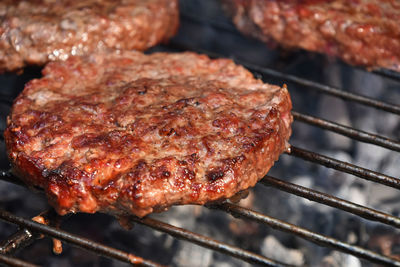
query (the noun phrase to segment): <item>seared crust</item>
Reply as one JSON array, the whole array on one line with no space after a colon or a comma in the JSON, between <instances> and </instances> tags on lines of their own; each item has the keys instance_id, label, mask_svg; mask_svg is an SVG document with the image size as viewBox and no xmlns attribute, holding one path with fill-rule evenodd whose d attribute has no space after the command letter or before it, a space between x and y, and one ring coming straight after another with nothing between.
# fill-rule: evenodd
<instances>
[{"instance_id":1,"label":"seared crust","mask_svg":"<svg viewBox=\"0 0 400 267\"><path fill-rule=\"evenodd\" d=\"M116 214L129 213L142 216L154 211L162 210L174 204L203 204L207 202L231 197L238 192L252 186L264 176L283 151L289 147L287 141L291 133L291 101L287 89L263 83L253 78L250 72L226 59L212 60L205 56L192 53L171 54L157 53L149 55L128 51L119 53L98 54L85 57L71 57L66 62L50 62L43 71L44 77L29 82L19 97L15 100L5 133L5 138L9 156L16 174L29 184L44 188L52 204L60 214L79 211L92 213L98 211Z\"/></svg>"},{"instance_id":2,"label":"seared crust","mask_svg":"<svg viewBox=\"0 0 400 267\"><path fill-rule=\"evenodd\" d=\"M107 48L144 50L171 37L176 32L178 25L178 5L177 0L40 0L31 1L18 0L1 0L0 5L0 72L17 70L28 64L41 65L49 61L66 59L72 55L82 55L91 53L98 49L102 50Z\"/></svg>"},{"instance_id":3,"label":"seared crust","mask_svg":"<svg viewBox=\"0 0 400 267\"><path fill-rule=\"evenodd\" d=\"M361 65L374 68L381 67L400 71L400 2L396 0L359 0L355 1L339 0L331 0L325 1L315 0L224 0L225 5L231 14L236 25L243 32L266 42L274 41L287 48L300 48L312 51L324 53L338 57L350 64Z\"/></svg>"}]
</instances>

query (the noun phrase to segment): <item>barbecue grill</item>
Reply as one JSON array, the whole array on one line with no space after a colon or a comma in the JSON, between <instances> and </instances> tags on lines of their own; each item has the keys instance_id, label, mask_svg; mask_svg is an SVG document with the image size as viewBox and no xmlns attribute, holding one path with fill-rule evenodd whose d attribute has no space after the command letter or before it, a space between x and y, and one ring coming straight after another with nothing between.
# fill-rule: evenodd
<instances>
[{"instance_id":1,"label":"barbecue grill","mask_svg":"<svg viewBox=\"0 0 400 267\"><path fill-rule=\"evenodd\" d=\"M258 47L262 47L265 52L262 56L267 61L272 61L278 68L264 67L268 64L254 63L244 57L241 49L253 50L247 43L233 44L234 38L245 39L221 14L220 10L205 14L210 10L208 6L215 6L214 1L194 1L190 4L186 1L181 1L181 31L170 43L156 47L151 51L179 51L188 50L207 54L211 57L232 57L235 62L244 66L266 82L287 83L293 98L302 93L311 95L310 101L314 101L320 96L330 96L343 100L350 105L360 105L384 113L400 115L400 106L392 99L393 104L347 90L315 81L300 73L299 75L280 70L296 64L297 58L310 57L309 53L299 52L296 57L290 56L283 59L278 53L272 52L256 41L248 41ZM0 263L12 266L38 266L13 255L19 250L30 250L30 245L45 237L53 238L87 251L122 262L147 266L160 266L153 258L145 259L123 250L115 248L102 242L91 240L82 235L58 228L61 220L67 221L67 218L61 218L50 209L41 214L47 223L41 224L26 218L31 215L20 216L18 211L7 212L6 203L0 208L0 219L8 223L16 225L20 228L14 233L4 238L0 245ZM305 239L320 246L350 254L362 259L364 264L373 263L388 266L400 266L400 259L353 244L354 242L342 241L311 229L290 223L229 201L209 204L204 209L217 210L217 212L224 212L242 220L255 222L262 227L270 227L288 233L290 237ZM390 233L395 234L400 226L400 217L385 212L380 209L375 209L297 184L290 182L284 177L276 177L271 174L260 180L259 185L270 187L364 218L363 222L373 221L390 227ZM224 241L219 241L184 228L172 225L152 216L144 218L130 217L132 222L167 234L173 237L222 253L249 263L271 266L285 266L279 261L243 248L239 245L231 245ZM319 143L292 145L290 152L283 156L287 160L303 163L310 162L311 169L322 166L366 180L381 184L391 188L400 189L400 179L392 176L317 152ZM298 111L295 103L293 114L296 123L345 136L353 142L364 142L400 153L400 141L376 134ZM350 67L340 63L338 64L347 70L384 80L398 87L400 83L400 74L389 70L375 70L371 72L358 67ZM21 185L6 167L7 163L1 162L4 170L0 172L0 187L9 182ZM20 84L38 74L38 69L34 68L17 78ZM2 95L1 102L9 107L17 92ZM319 64L326 59L322 56L313 56L312 60ZM287 176L291 172L277 171L273 168L270 173ZM210 39L210 31L214 32L215 39ZM5 79L13 79L13 75L1 77ZM321 176L316 170L312 175ZM293 137L297 135L295 127ZM313 149L307 149L308 144ZM204 7L197 9L197 5ZM280 65L287 66L282 69Z\"/></svg>"}]
</instances>

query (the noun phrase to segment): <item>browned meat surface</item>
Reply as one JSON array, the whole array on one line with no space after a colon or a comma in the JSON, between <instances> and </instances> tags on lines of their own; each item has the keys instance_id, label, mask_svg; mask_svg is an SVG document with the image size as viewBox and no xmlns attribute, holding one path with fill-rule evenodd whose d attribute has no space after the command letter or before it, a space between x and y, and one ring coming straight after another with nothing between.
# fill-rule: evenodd
<instances>
[{"instance_id":1,"label":"browned meat surface","mask_svg":"<svg viewBox=\"0 0 400 267\"><path fill-rule=\"evenodd\" d=\"M324 53L338 57L350 64L361 65L373 68L382 67L400 71L400 0L330 0L326 1L314 0L225 0L225 5L233 17L234 22L241 31L266 42L274 41L287 48L300 48L312 51Z\"/></svg>"},{"instance_id":2,"label":"browned meat surface","mask_svg":"<svg viewBox=\"0 0 400 267\"><path fill-rule=\"evenodd\" d=\"M71 0L1 0L0 5L0 72L18 70L28 64L41 65L49 61L66 59L72 55L82 55L91 53L98 49L102 50L106 48L143 50L171 37L175 33L178 26L178 8L177 0L81 0L77 1Z\"/></svg>"},{"instance_id":3,"label":"browned meat surface","mask_svg":"<svg viewBox=\"0 0 400 267\"><path fill-rule=\"evenodd\" d=\"M173 204L203 204L207 202L231 197L239 191L255 185L258 180L264 176L282 152L288 148L287 141L291 132L291 102L287 89L263 83L252 76L250 72L226 59L212 60L205 56L192 53L171 54L161 53L146 55L139 52L127 51L118 54L95 54L85 57L71 57L66 61L51 62L43 70L44 77L29 82L19 97L15 100L5 133L8 154L16 174L30 184L44 188L51 203L60 214L79 211L92 213L98 211L116 214L130 213L140 216L164 209Z\"/></svg>"}]
</instances>

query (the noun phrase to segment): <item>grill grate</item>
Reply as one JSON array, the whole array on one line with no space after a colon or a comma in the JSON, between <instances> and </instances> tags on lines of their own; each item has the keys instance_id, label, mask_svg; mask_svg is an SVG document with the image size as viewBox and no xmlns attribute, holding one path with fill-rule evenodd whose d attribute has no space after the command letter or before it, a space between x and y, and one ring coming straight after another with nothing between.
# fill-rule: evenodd
<instances>
[{"instance_id":1,"label":"grill grate","mask_svg":"<svg viewBox=\"0 0 400 267\"><path fill-rule=\"evenodd\" d=\"M156 230L163 232L180 239L186 240L204 247L218 251L232 256L241 259L250 263L260 264L272 266L282 266L283 264L260 255L232 246L192 232L160 221L149 218L140 219L138 218L131 218L135 221L139 223L150 227Z\"/></svg>"},{"instance_id":2,"label":"grill grate","mask_svg":"<svg viewBox=\"0 0 400 267\"><path fill-rule=\"evenodd\" d=\"M400 189L400 179L396 178L377 172L349 163L342 161L329 157L310 151L292 146L291 145L291 150L290 155L296 156L305 160L323 165L329 168L332 168L346 173L351 174L364 179L379 183L398 189Z\"/></svg>"},{"instance_id":3,"label":"grill grate","mask_svg":"<svg viewBox=\"0 0 400 267\"><path fill-rule=\"evenodd\" d=\"M18 225L20 230L3 242L0 247L0 262L12 266L37 266L5 254L12 254L19 247L25 247L44 235L59 239L102 256L112 258L124 262L147 266L161 266L149 260L143 259L128 253L59 229L53 226L43 225L15 215L0 209L0 219L6 222ZM228 202L207 205L208 208L226 212L236 217L257 222L308 240L322 246L326 246L380 264L394 266L400 266L400 261L393 258L381 255L369 250L343 242L257 212ZM266 175L260 182L263 186L268 186L323 204L340 209L358 216L392 226L400 229L400 218L395 216L348 201L343 199ZM132 217L133 221L170 235L207 248L224 253L247 262L271 266L284 266L284 264L268 258L181 228L148 217L143 219ZM280 79L285 82L293 83L316 90L320 93L329 95L395 114L400 116L400 106L384 102L364 96L347 92L337 88L263 67L236 60L238 64L243 65L256 74ZM346 162L322 155L312 151L292 146L289 155L350 174L394 188L400 189L400 180L394 177L377 172ZM387 148L394 151L400 152L400 142L378 135L370 133L319 118L293 111L295 120L329 131L341 134L356 140ZM190 50L207 54L212 57L223 57L222 55L203 50L185 46L179 43L171 43L163 48L167 50ZM373 71L380 76L400 81L400 75L394 72L386 70ZM9 171L1 171L0 178L5 181L21 184ZM183 14L183 19L187 19L201 23L205 23L204 18ZM228 31L237 32L226 25L215 22L210 22L217 28ZM5 95L1 100L11 105L11 101ZM51 222L56 219L50 218Z\"/></svg>"},{"instance_id":4,"label":"grill grate","mask_svg":"<svg viewBox=\"0 0 400 267\"><path fill-rule=\"evenodd\" d=\"M19 225L20 227L27 228L33 231L47 235L64 241L79 247L96 253L102 256L113 258L127 263L136 264L144 266L162 266L158 264L148 260L143 259L132 254L128 253L122 251L87 239L53 227L35 222L12 214L4 210L0 210L0 219L15 224ZM21 242L25 242L25 240Z\"/></svg>"},{"instance_id":5,"label":"grill grate","mask_svg":"<svg viewBox=\"0 0 400 267\"><path fill-rule=\"evenodd\" d=\"M363 131L358 130L353 128L333 122L311 116L294 111L291 112L295 120L300 121L340 134L362 142L368 143L383 147L390 149L394 151L400 152L400 142L395 141L385 137L379 135L373 134Z\"/></svg>"},{"instance_id":6,"label":"grill grate","mask_svg":"<svg viewBox=\"0 0 400 267\"><path fill-rule=\"evenodd\" d=\"M226 203L212 206L225 211L237 217L253 220L259 223L268 225L276 229L290 233L311 241L320 245L330 247L368 260L376 263L394 266L400 266L400 262L388 257L384 256L363 248L345 243L337 240L308 230L286 222L277 219L234 204Z\"/></svg>"},{"instance_id":7,"label":"grill grate","mask_svg":"<svg viewBox=\"0 0 400 267\"><path fill-rule=\"evenodd\" d=\"M0 254L0 262L9 265L7 266L24 267L39 267L39 266L19 259L13 257L7 256Z\"/></svg>"},{"instance_id":8,"label":"grill grate","mask_svg":"<svg viewBox=\"0 0 400 267\"><path fill-rule=\"evenodd\" d=\"M382 76L385 77L392 79L396 81L400 81L400 74L397 72L391 70L385 69L379 69L372 71L372 72Z\"/></svg>"},{"instance_id":9,"label":"grill grate","mask_svg":"<svg viewBox=\"0 0 400 267\"><path fill-rule=\"evenodd\" d=\"M319 92L341 98L347 101L351 101L386 111L392 113L400 115L400 106L383 102L361 95L355 94L341 90L341 89L319 83L292 75L287 74L277 71L263 67L259 67L254 65L242 62L238 62L239 64L243 64L245 67L254 72L258 72L272 77L280 79L287 82L292 82L306 87L307 88L318 90Z\"/></svg>"},{"instance_id":10,"label":"grill grate","mask_svg":"<svg viewBox=\"0 0 400 267\"><path fill-rule=\"evenodd\" d=\"M400 218L393 216L389 214L347 201L327 194L298 185L288 182L283 181L274 177L268 175L262 179L260 183L266 186L272 186L276 188L299 196L314 201L333 207L349 212L367 219L372 220L378 221L395 227L400 228Z\"/></svg>"}]
</instances>

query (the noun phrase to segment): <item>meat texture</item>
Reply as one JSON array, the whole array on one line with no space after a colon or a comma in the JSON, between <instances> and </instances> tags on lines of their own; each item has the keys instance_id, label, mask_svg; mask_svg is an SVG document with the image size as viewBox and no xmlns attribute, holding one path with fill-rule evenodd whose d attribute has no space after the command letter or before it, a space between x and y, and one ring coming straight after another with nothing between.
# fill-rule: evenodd
<instances>
[{"instance_id":1,"label":"meat texture","mask_svg":"<svg viewBox=\"0 0 400 267\"><path fill-rule=\"evenodd\" d=\"M277 43L286 48L300 48L339 57L346 62L355 65L360 65L372 68L377 68L381 67L400 71L400 1L392 0L305 0L225 0L224 5L233 18L234 22L242 32L269 43Z\"/></svg>"},{"instance_id":2,"label":"meat texture","mask_svg":"<svg viewBox=\"0 0 400 267\"><path fill-rule=\"evenodd\" d=\"M178 25L178 7L177 0L38 0L31 1L21 0L1 0L0 5L0 72L18 70L28 64L42 65L48 61L65 60L72 55L82 55L91 53L96 50L101 50L110 48L117 49L128 49L143 50L169 38L176 32Z\"/></svg>"},{"instance_id":3,"label":"meat texture","mask_svg":"<svg viewBox=\"0 0 400 267\"><path fill-rule=\"evenodd\" d=\"M287 141L291 132L291 102L287 89L267 84L254 78L251 73L227 59L210 60L207 56L190 53L173 54L157 53L146 55L139 52L126 52L97 54L84 57L70 57L67 61L51 62L43 69L44 78L32 80L14 102L5 133L5 138L9 156L15 173L29 184L41 187L45 190L51 203L60 214L77 211L92 213L98 211L120 215L125 213L143 216L154 211L161 211L174 204L203 204L210 201L225 199L251 186L264 176L282 152L289 148Z\"/></svg>"}]
</instances>

